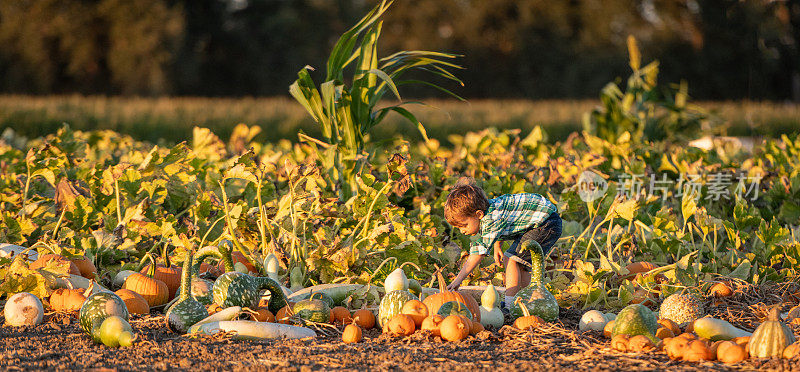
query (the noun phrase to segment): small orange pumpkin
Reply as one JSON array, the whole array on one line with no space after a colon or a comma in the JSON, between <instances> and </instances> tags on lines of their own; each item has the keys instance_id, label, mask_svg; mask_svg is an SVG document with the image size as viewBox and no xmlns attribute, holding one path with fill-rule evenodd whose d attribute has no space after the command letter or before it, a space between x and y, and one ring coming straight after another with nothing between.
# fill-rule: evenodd
<instances>
[{"instance_id":1,"label":"small orange pumpkin","mask_svg":"<svg viewBox=\"0 0 800 372\"><path fill-rule=\"evenodd\" d=\"M522 330L526 330L530 328L534 328L540 325L545 323L543 319L535 315L530 315L529 311L527 306L520 306L521 310L522 308L523 315L515 320L514 323L515 328ZM516 301L517 303L521 303L521 298L517 298Z\"/></svg>"},{"instance_id":2,"label":"small orange pumpkin","mask_svg":"<svg viewBox=\"0 0 800 372\"><path fill-rule=\"evenodd\" d=\"M472 321L472 325L470 329L470 335L475 335L482 331L484 331L484 329L483 325L479 322Z\"/></svg>"},{"instance_id":3,"label":"small orange pumpkin","mask_svg":"<svg viewBox=\"0 0 800 372\"><path fill-rule=\"evenodd\" d=\"M255 309L255 314L251 314L255 321L262 322L275 322L275 317L268 309L264 308L260 308L256 310Z\"/></svg>"},{"instance_id":4,"label":"small orange pumpkin","mask_svg":"<svg viewBox=\"0 0 800 372\"><path fill-rule=\"evenodd\" d=\"M50 261L55 261L59 263L69 263L69 273L75 275L80 275L81 273L78 267L73 262L61 255L53 254L46 254L41 256L35 261L30 264L29 267L32 270L41 269L47 266Z\"/></svg>"},{"instance_id":5,"label":"small orange pumpkin","mask_svg":"<svg viewBox=\"0 0 800 372\"><path fill-rule=\"evenodd\" d=\"M663 340L667 338L671 338L675 336L672 331L669 328L661 327L657 329L655 336L656 337Z\"/></svg>"},{"instance_id":6,"label":"small orange pumpkin","mask_svg":"<svg viewBox=\"0 0 800 372\"><path fill-rule=\"evenodd\" d=\"M678 324L673 321L669 319L658 319L658 324L665 328L669 329L673 334L674 335L678 335L682 333L680 328Z\"/></svg>"},{"instance_id":7,"label":"small orange pumpkin","mask_svg":"<svg viewBox=\"0 0 800 372\"><path fill-rule=\"evenodd\" d=\"M629 336L625 334L618 334L611 338L610 344L612 348L619 351L626 352L628 349L629 340Z\"/></svg>"},{"instance_id":8,"label":"small orange pumpkin","mask_svg":"<svg viewBox=\"0 0 800 372\"><path fill-rule=\"evenodd\" d=\"M604 336L608 338L610 338L612 337L612 333L615 322L615 320L610 320L612 321L608 321L604 327L603 332Z\"/></svg>"},{"instance_id":9,"label":"small orange pumpkin","mask_svg":"<svg viewBox=\"0 0 800 372\"><path fill-rule=\"evenodd\" d=\"M428 330L432 335L437 336L441 336L440 329L440 325L444 318L437 314L433 314L433 315L426 317L423 321L420 328L422 330Z\"/></svg>"},{"instance_id":10,"label":"small orange pumpkin","mask_svg":"<svg viewBox=\"0 0 800 372\"><path fill-rule=\"evenodd\" d=\"M659 267L647 261L643 261L641 262L635 262L627 265L626 268L629 273L621 277L624 280L629 280L633 278L638 274L643 274Z\"/></svg>"},{"instance_id":11,"label":"small orange pumpkin","mask_svg":"<svg viewBox=\"0 0 800 372\"><path fill-rule=\"evenodd\" d=\"M290 319L294 314L291 306L285 306L279 310L275 316L276 319L278 323L287 324L291 324Z\"/></svg>"},{"instance_id":12,"label":"small orange pumpkin","mask_svg":"<svg viewBox=\"0 0 800 372\"><path fill-rule=\"evenodd\" d=\"M353 318L356 324L364 329L370 329L374 327L376 321L375 316L370 310L363 308L358 310L354 313Z\"/></svg>"},{"instance_id":13,"label":"small orange pumpkin","mask_svg":"<svg viewBox=\"0 0 800 372\"><path fill-rule=\"evenodd\" d=\"M125 303L129 313L142 315L150 312L149 304L147 302L142 296L135 292L131 290L123 288L115 292Z\"/></svg>"},{"instance_id":14,"label":"small orange pumpkin","mask_svg":"<svg viewBox=\"0 0 800 372\"><path fill-rule=\"evenodd\" d=\"M386 327L386 331L394 336L408 336L413 334L416 329L414 321L411 317L405 314L397 314L387 323Z\"/></svg>"},{"instance_id":15,"label":"small orange pumpkin","mask_svg":"<svg viewBox=\"0 0 800 372\"><path fill-rule=\"evenodd\" d=\"M732 290L727 283L723 282L718 282L710 287L709 291L709 295L715 297L720 298L729 297L733 294Z\"/></svg>"},{"instance_id":16,"label":"small orange pumpkin","mask_svg":"<svg viewBox=\"0 0 800 372\"><path fill-rule=\"evenodd\" d=\"M782 353L782 357L785 359L791 359L800 356L800 342L795 342L786 347Z\"/></svg>"},{"instance_id":17,"label":"small orange pumpkin","mask_svg":"<svg viewBox=\"0 0 800 372\"><path fill-rule=\"evenodd\" d=\"M146 276L139 273L135 273L128 276L123 285L123 289L128 289L139 294L147 301L149 306L152 307L159 306L165 304L169 301L169 289L163 281Z\"/></svg>"},{"instance_id":18,"label":"small orange pumpkin","mask_svg":"<svg viewBox=\"0 0 800 372\"><path fill-rule=\"evenodd\" d=\"M647 337L642 335L635 335L629 338L627 347L628 351L637 352L641 352L648 351L654 348L655 346L651 340Z\"/></svg>"},{"instance_id":19,"label":"small orange pumpkin","mask_svg":"<svg viewBox=\"0 0 800 372\"><path fill-rule=\"evenodd\" d=\"M352 319L350 311L346 308L342 306L337 306L331 309L331 314L333 318L332 323L344 324L351 323Z\"/></svg>"},{"instance_id":20,"label":"small orange pumpkin","mask_svg":"<svg viewBox=\"0 0 800 372\"><path fill-rule=\"evenodd\" d=\"M707 344L700 340L694 340L689 342L687 350L684 351L683 356L683 360L688 361L697 361L710 360L714 359Z\"/></svg>"},{"instance_id":21,"label":"small orange pumpkin","mask_svg":"<svg viewBox=\"0 0 800 372\"><path fill-rule=\"evenodd\" d=\"M342 336L343 342L348 343L354 343L359 342L362 338L362 331L360 327L354 323L352 323L347 325L344 329Z\"/></svg>"},{"instance_id":22,"label":"small orange pumpkin","mask_svg":"<svg viewBox=\"0 0 800 372\"><path fill-rule=\"evenodd\" d=\"M405 314L410 316L414 321L415 325L419 328L424 320L428 315L428 309L426 305L421 301L417 300L410 300L405 303L401 310L401 314Z\"/></svg>"},{"instance_id":23,"label":"small orange pumpkin","mask_svg":"<svg viewBox=\"0 0 800 372\"><path fill-rule=\"evenodd\" d=\"M97 269L93 262L84 256L83 257L70 259L71 262L74 263L79 270L81 276L90 279L96 279Z\"/></svg>"},{"instance_id":24,"label":"small orange pumpkin","mask_svg":"<svg viewBox=\"0 0 800 372\"><path fill-rule=\"evenodd\" d=\"M438 313L440 307L445 303L451 301L459 302L465 305L469 310L473 316L474 320L480 322L480 313L477 301L471 296L467 294L463 294L457 291L447 291L444 280L441 272L437 272L437 278L439 283L440 291L425 298L423 302L427 309L429 314L433 314Z\"/></svg>"},{"instance_id":25,"label":"small orange pumpkin","mask_svg":"<svg viewBox=\"0 0 800 372\"><path fill-rule=\"evenodd\" d=\"M49 301L52 308L56 311L63 311L67 312L78 311L81 307L86 298L84 294L84 290L78 289L65 289L61 288L55 290L51 295Z\"/></svg>"},{"instance_id":26,"label":"small orange pumpkin","mask_svg":"<svg viewBox=\"0 0 800 372\"><path fill-rule=\"evenodd\" d=\"M469 335L471 328L470 320L458 315L448 315L440 324L440 333L442 338L449 341L459 341L464 339Z\"/></svg>"},{"instance_id":27,"label":"small orange pumpkin","mask_svg":"<svg viewBox=\"0 0 800 372\"><path fill-rule=\"evenodd\" d=\"M745 351L744 347L741 346L731 341L723 341L717 346L716 353L716 358L721 362L730 364L731 363L737 363L747 359L749 357Z\"/></svg>"}]
</instances>

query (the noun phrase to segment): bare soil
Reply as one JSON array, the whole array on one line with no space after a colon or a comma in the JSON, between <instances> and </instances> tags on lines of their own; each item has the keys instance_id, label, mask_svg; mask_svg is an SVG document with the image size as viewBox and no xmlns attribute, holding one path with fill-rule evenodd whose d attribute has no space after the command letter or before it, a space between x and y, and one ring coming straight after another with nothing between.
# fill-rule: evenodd
<instances>
[{"instance_id":1,"label":"bare soil","mask_svg":"<svg viewBox=\"0 0 800 372\"><path fill-rule=\"evenodd\" d=\"M170 333L163 324L163 315L157 314L132 318L131 323L139 338L132 348L114 349L93 343L81 330L74 315L52 313L47 315L43 324L32 327L0 326L0 368L7 370L273 370L283 371L332 370L441 370L450 371L495 370L500 369L534 371L566 370L580 371L625 370L632 371L683 370L755 370L800 371L800 361L780 359L752 359L742 363L727 365L714 362L693 363L672 361L662 352L624 353L609 349L609 341L599 333L576 331L581 310L562 309L560 321L531 331L521 332L507 326L496 332L485 331L458 343L444 342L440 339L420 332L405 338L393 338L374 329L365 332L364 340L356 344L344 344L335 330L314 339L298 340L239 341L223 335L194 337ZM710 310L711 314L731 321L743 328L750 330L757 324L763 302L750 305L737 301L745 297L736 297L726 303L716 303ZM792 325L797 335L800 326Z\"/></svg>"}]
</instances>

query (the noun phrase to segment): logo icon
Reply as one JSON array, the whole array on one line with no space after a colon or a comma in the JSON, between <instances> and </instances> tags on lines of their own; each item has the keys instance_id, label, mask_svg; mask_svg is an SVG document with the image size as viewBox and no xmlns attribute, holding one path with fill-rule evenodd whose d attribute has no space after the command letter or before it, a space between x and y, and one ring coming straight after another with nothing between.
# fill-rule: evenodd
<instances>
[{"instance_id":1,"label":"logo icon","mask_svg":"<svg viewBox=\"0 0 800 372\"><path fill-rule=\"evenodd\" d=\"M577 184L578 196L585 202L590 202L600 198L604 195L608 188L608 182L603 177L596 173L585 169L580 175Z\"/></svg>"}]
</instances>

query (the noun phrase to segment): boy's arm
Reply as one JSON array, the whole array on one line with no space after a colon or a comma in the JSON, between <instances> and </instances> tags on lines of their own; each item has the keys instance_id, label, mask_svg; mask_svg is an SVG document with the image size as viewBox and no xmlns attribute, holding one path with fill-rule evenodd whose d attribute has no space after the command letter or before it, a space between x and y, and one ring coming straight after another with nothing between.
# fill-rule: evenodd
<instances>
[{"instance_id":1,"label":"boy's arm","mask_svg":"<svg viewBox=\"0 0 800 372\"><path fill-rule=\"evenodd\" d=\"M460 271L451 283L447 287L448 290L455 290L459 287L462 282L479 264L484 255L477 254L470 254L464 262Z\"/></svg>"}]
</instances>

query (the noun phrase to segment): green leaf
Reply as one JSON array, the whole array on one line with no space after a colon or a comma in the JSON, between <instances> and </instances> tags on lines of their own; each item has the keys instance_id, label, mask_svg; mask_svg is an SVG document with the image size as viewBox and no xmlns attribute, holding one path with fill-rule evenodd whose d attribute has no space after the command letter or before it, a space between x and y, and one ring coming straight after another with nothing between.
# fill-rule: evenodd
<instances>
[{"instance_id":1,"label":"green leaf","mask_svg":"<svg viewBox=\"0 0 800 372\"><path fill-rule=\"evenodd\" d=\"M752 266L751 262L747 259L745 259L727 276L734 278L743 280L748 281L750 280L750 273Z\"/></svg>"}]
</instances>

